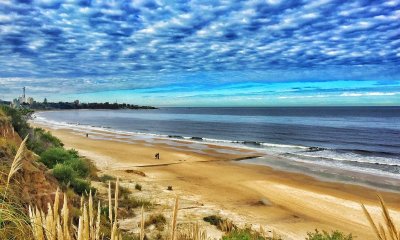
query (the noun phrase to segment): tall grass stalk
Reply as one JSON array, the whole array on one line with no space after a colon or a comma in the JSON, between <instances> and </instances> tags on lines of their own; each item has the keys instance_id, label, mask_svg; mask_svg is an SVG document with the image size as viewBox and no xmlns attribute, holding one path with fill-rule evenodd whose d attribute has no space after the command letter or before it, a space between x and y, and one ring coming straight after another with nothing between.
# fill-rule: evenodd
<instances>
[{"instance_id":1,"label":"tall grass stalk","mask_svg":"<svg viewBox=\"0 0 400 240\"><path fill-rule=\"evenodd\" d=\"M400 232L395 225L389 213L389 211L385 203L380 195L378 195L378 197L382 211L382 216L384 220L384 223L375 223L375 222L365 206L362 204L361 206L364 212L371 227L379 240L400 240Z\"/></svg>"},{"instance_id":2,"label":"tall grass stalk","mask_svg":"<svg viewBox=\"0 0 400 240\"><path fill-rule=\"evenodd\" d=\"M99 202L96 210L93 205L93 197L91 191L89 195L88 204L83 201L82 210L82 214L79 218L77 227L73 225L72 221L70 221L67 196L64 192L63 199L63 207L61 210L61 215L59 214L60 210L59 209L60 193L57 189L53 206L48 205L47 215L37 208L33 208L29 205L29 215L31 223L33 236L33 240L100 240L101 213L100 202ZM116 223L114 223L113 230L116 234ZM116 240L119 238L111 238L111 240ZM114 234L114 236L120 236Z\"/></svg>"},{"instance_id":3,"label":"tall grass stalk","mask_svg":"<svg viewBox=\"0 0 400 240\"><path fill-rule=\"evenodd\" d=\"M140 240L144 240L145 232L145 221L144 212L144 208L142 205L141 210L141 223L140 228L141 226L140 231Z\"/></svg>"},{"instance_id":4,"label":"tall grass stalk","mask_svg":"<svg viewBox=\"0 0 400 240\"><path fill-rule=\"evenodd\" d=\"M205 230L202 230L199 225L197 221L195 224L190 224L184 228L182 229L177 230L177 240L205 240L209 239Z\"/></svg>"},{"instance_id":5,"label":"tall grass stalk","mask_svg":"<svg viewBox=\"0 0 400 240\"><path fill-rule=\"evenodd\" d=\"M112 206L111 188L111 183L109 180L108 194L109 210L108 208L109 212L109 218L111 226L112 226L113 221Z\"/></svg>"},{"instance_id":6,"label":"tall grass stalk","mask_svg":"<svg viewBox=\"0 0 400 240\"><path fill-rule=\"evenodd\" d=\"M177 195L175 199L175 203L174 205L172 218L171 227L171 240L175 240L176 236L176 232L177 216L179 204L179 200Z\"/></svg>"},{"instance_id":7,"label":"tall grass stalk","mask_svg":"<svg viewBox=\"0 0 400 240\"><path fill-rule=\"evenodd\" d=\"M16 172L22 168L23 162L23 157L25 153L26 142L28 139L29 135L29 133L21 143L12 163L8 176L7 180L6 189L4 193L5 196L9 185L10 181L12 177Z\"/></svg>"}]
</instances>

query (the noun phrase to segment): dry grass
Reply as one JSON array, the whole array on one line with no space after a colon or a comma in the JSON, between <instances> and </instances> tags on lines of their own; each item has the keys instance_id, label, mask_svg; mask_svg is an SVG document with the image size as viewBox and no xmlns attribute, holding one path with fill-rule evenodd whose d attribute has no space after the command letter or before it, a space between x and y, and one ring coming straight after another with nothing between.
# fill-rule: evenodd
<instances>
[{"instance_id":1,"label":"dry grass","mask_svg":"<svg viewBox=\"0 0 400 240\"><path fill-rule=\"evenodd\" d=\"M207 232L204 229L203 231L197 222L194 224L192 223L188 225L181 229L178 229L176 239L179 240L208 240Z\"/></svg>"},{"instance_id":2,"label":"dry grass","mask_svg":"<svg viewBox=\"0 0 400 240\"><path fill-rule=\"evenodd\" d=\"M175 240L176 234L177 215L178 212L179 202L178 196L177 195L175 199L175 203L174 205L172 218L171 227L171 240Z\"/></svg>"},{"instance_id":3,"label":"dry grass","mask_svg":"<svg viewBox=\"0 0 400 240\"><path fill-rule=\"evenodd\" d=\"M27 135L20 145L17 152L11 165L11 168L8 175L6 189L5 194L6 194L10 181L12 177L16 172L22 168L23 162L23 160L22 162L25 152L26 142L28 139L29 135Z\"/></svg>"},{"instance_id":4,"label":"dry grass","mask_svg":"<svg viewBox=\"0 0 400 240\"><path fill-rule=\"evenodd\" d=\"M375 223L372 217L365 206L363 204L361 205L364 212L369 222L371 227L379 240L400 240L400 232L395 225L389 213L389 211L386 205L381 196L378 195L378 197L382 211L382 216L384 220L384 223Z\"/></svg>"},{"instance_id":5,"label":"dry grass","mask_svg":"<svg viewBox=\"0 0 400 240\"><path fill-rule=\"evenodd\" d=\"M81 203L81 216L79 216L78 227L73 224L69 214L67 195L64 194L63 208L61 210L61 214L59 214L59 202L60 197L59 190L57 190L53 207L49 203L47 214L37 208L29 207L29 214L32 225L33 239L36 240L99 240L103 239L101 232L101 211L100 200L95 208L93 197L90 191L87 202L83 197ZM109 215L111 230L111 240L118 240L122 239L120 230L118 228L117 216L118 200L118 180L115 188L114 218L111 210ZM113 209L111 198L111 194L109 194L109 209Z\"/></svg>"}]
</instances>

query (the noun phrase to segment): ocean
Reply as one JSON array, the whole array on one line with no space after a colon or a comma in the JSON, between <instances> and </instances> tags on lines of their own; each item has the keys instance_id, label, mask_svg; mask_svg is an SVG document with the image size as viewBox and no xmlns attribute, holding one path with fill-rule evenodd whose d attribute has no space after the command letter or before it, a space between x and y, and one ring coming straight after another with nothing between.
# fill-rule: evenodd
<instances>
[{"instance_id":1,"label":"ocean","mask_svg":"<svg viewBox=\"0 0 400 240\"><path fill-rule=\"evenodd\" d=\"M273 161L267 157L248 160L244 162L292 170L300 170L326 177L353 180L359 178L360 182L377 186L391 183L390 179L400 180L400 107L298 107L266 108L162 108L155 110L77 110L37 112L35 121L53 125L73 128L82 127L86 129L100 129L113 132L120 132L146 136L188 140L198 142L221 144L254 149L267 154L281 157L281 161ZM375 183L368 177L362 178L360 174L379 176L389 180L384 183ZM398 186L392 186L391 189L398 190ZM304 171L304 166L309 166Z\"/></svg>"}]
</instances>

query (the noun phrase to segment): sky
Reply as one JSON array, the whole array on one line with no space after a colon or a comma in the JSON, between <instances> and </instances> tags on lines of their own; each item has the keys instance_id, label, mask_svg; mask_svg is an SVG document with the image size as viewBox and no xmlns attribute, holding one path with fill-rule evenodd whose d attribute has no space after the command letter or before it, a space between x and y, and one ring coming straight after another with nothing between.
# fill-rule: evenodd
<instances>
[{"instance_id":1,"label":"sky","mask_svg":"<svg viewBox=\"0 0 400 240\"><path fill-rule=\"evenodd\" d=\"M42 102L45 97L50 101L71 101L78 99L84 102L124 102L142 105L165 106L317 106L400 105L400 0L347 0L314 0L310 1L272 0L223 0L219 1L193 0L0 0L0 99L10 100L21 95L21 87L26 86L27 94Z\"/></svg>"}]
</instances>

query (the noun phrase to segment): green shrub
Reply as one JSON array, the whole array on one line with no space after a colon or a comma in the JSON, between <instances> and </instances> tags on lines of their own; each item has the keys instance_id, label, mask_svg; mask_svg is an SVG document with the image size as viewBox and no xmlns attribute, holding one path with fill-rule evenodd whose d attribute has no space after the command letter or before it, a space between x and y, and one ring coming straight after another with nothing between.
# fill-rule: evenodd
<instances>
[{"instance_id":1,"label":"green shrub","mask_svg":"<svg viewBox=\"0 0 400 240\"><path fill-rule=\"evenodd\" d=\"M259 233L255 232L250 229L246 228L247 229L240 229L234 230L228 233L224 236L223 235L222 240L266 240L269 238L262 237Z\"/></svg>"},{"instance_id":2,"label":"green shrub","mask_svg":"<svg viewBox=\"0 0 400 240\"><path fill-rule=\"evenodd\" d=\"M135 185L135 189L141 191L142 190L142 186L140 184L136 183Z\"/></svg>"},{"instance_id":3,"label":"green shrub","mask_svg":"<svg viewBox=\"0 0 400 240\"><path fill-rule=\"evenodd\" d=\"M90 167L86 162L79 158L73 158L66 160L64 164L70 166L76 173L78 177L84 178L88 177L90 173Z\"/></svg>"},{"instance_id":4,"label":"green shrub","mask_svg":"<svg viewBox=\"0 0 400 240\"><path fill-rule=\"evenodd\" d=\"M29 126L27 122L27 120L32 112L34 111L30 110L24 109L15 109L5 105L0 105L0 110L2 110L5 114L11 118L11 121L12 125L21 138L25 138L25 137L29 132Z\"/></svg>"},{"instance_id":5,"label":"green shrub","mask_svg":"<svg viewBox=\"0 0 400 240\"><path fill-rule=\"evenodd\" d=\"M67 185L75 180L76 176L74 169L70 166L62 164L57 164L53 169L53 174L56 179L60 182L65 185Z\"/></svg>"},{"instance_id":6,"label":"green shrub","mask_svg":"<svg viewBox=\"0 0 400 240\"><path fill-rule=\"evenodd\" d=\"M41 154L45 151L50 148L57 147L61 147L64 145L63 144L59 139L55 137L49 132L41 128L34 128L31 132L30 137L27 143L27 147L31 150L40 155Z\"/></svg>"},{"instance_id":7,"label":"green shrub","mask_svg":"<svg viewBox=\"0 0 400 240\"><path fill-rule=\"evenodd\" d=\"M352 234L347 235L337 230L333 231L330 233L329 233L325 231L320 232L316 229L315 228L315 232L309 232L308 231L306 240L352 240L353 238Z\"/></svg>"},{"instance_id":8,"label":"green shrub","mask_svg":"<svg viewBox=\"0 0 400 240\"><path fill-rule=\"evenodd\" d=\"M70 150L67 150L71 157L75 158L79 158L79 154L77 150L73 149L68 149Z\"/></svg>"},{"instance_id":9,"label":"green shrub","mask_svg":"<svg viewBox=\"0 0 400 240\"><path fill-rule=\"evenodd\" d=\"M57 164L59 163L63 163L72 158L74 157L66 150L62 148L58 147L56 148L51 148L43 152L40 156L40 162L41 162L51 169L52 168Z\"/></svg>"},{"instance_id":10,"label":"green shrub","mask_svg":"<svg viewBox=\"0 0 400 240\"><path fill-rule=\"evenodd\" d=\"M95 189L91 189L90 185L90 181L84 179L76 178L71 182L71 186L77 194L81 195L87 193L89 193L90 190L94 190Z\"/></svg>"}]
</instances>

